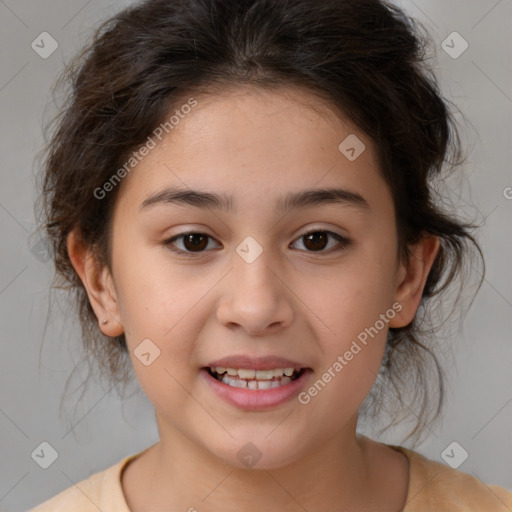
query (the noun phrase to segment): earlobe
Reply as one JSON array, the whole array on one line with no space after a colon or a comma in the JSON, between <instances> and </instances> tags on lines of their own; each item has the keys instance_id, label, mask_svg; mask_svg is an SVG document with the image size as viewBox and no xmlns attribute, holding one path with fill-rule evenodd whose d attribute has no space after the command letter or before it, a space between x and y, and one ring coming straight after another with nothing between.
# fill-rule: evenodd
<instances>
[{"instance_id":1,"label":"earlobe","mask_svg":"<svg viewBox=\"0 0 512 512\"><path fill-rule=\"evenodd\" d=\"M112 337L118 336L124 332L122 324L120 320L118 302L111 274L106 265L101 266L94 255L86 246L79 234L78 230L74 230L67 236L67 248L71 263L79 276L88 295L89 300L98 320L100 328L105 335Z\"/></svg>"},{"instance_id":2,"label":"earlobe","mask_svg":"<svg viewBox=\"0 0 512 512\"><path fill-rule=\"evenodd\" d=\"M428 275L436 258L439 251L440 241L438 236L430 235L425 235L416 245L411 247L411 254L407 266L401 263L397 276L397 286L394 298L394 302L399 302L402 308L398 314L389 323L390 327L396 328L403 327L412 322L419 306Z\"/></svg>"}]
</instances>

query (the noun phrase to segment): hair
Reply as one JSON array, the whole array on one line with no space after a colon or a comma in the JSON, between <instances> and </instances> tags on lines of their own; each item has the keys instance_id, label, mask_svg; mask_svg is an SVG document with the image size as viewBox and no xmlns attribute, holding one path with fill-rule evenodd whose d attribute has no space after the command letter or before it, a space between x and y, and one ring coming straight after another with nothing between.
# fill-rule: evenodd
<instances>
[{"instance_id":1,"label":"hair","mask_svg":"<svg viewBox=\"0 0 512 512\"><path fill-rule=\"evenodd\" d=\"M433 299L443 297L458 276L465 282L468 258L478 252L483 263L482 251L470 231L476 227L441 209L434 184L463 163L463 153L451 103L442 97L434 74L428 63L429 38L422 26L388 1L373 0L147 0L126 8L100 25L86 45L62 73L54 88L65 87L65 100L56 117L45 127L51 138L43 151L44 158L39 203L40 217L50 243L56 270L53 287L66 289L73 295L81 324L83 346L91 366L114 385L125 384L133 377L124 334L113 338L103 335L80 279L71 263L66 246L67 236L75 228L88 248L96 255L98 264L111 268L110 247L112 213L120 186L98 199L93 191L103 186L164 120L190 96L219 92L246 85L275 91L288 87L299 87L328 102L334 111L341 112L374 141L382 175L391 192L395 208L398 238L397 257L407 263L411 246L428 234L440 237L440 248L427 279L418 311L409 326L389 329L384 358L376 383L360 411L368 416L388 408L394 417L405 408L418 419L408 437L419 434L439 415L444 399L443 372L434 350ZM401 398L412 392L411 406ZM386 387L393 392L392 398L386 398ZM433 391L428 388L433 379L436 383Z\"/></svg>"}]
</instances>

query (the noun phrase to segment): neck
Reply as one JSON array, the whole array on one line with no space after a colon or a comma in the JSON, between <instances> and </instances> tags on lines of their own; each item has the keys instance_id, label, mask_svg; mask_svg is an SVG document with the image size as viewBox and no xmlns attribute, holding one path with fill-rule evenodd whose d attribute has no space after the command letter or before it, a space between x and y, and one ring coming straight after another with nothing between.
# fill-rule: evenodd
<instances>
[{"instance_id":1,"label":"neck","mask_svg":"<svg viewBox=\"0 0 512 512\"><path fill-rule=\"evenodd\" d=\"M237 468L214 456L208 451L176 431L169 433L161 432L161 442L151 447L152 458L147 467L152 467L147 484L147 496L151 496L152 505L148 509L152 510L167 509L180 510L222 510L228 512L243 510L247 512L266 510L306 510L310 512L329 509L355 509L365 502L371 483L366 438L355 436L356 417L350 424L331 439L323 439L303 457L280 467L267 469L249 468Z\"/></svg>"}]
</instances>

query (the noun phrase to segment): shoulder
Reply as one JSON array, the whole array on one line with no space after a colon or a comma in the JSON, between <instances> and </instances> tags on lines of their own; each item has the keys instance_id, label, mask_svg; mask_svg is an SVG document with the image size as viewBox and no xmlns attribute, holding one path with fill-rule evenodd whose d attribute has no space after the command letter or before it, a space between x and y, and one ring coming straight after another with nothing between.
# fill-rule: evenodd
<instances>
[{"instance_id":1,"label":"shoulder","mask_svg":"<svg viewBox=\"0 0 512 512\"><path fill-rule=\"evenodd\" d=\"M512 508L512 492L502 487L487 484L475 477L441 463L431 460L412 450L397 446L390 446L406 455L410 462L409 491L405 508L403 512L425 512L433 510L437 512L498 512L510 512Z\"/></svg>"},{"instance_id":2,"label":"shoulder","mask_svg":"<svg viewBox=\"0 0 512 512\"><path fill-rule=\"evenodd\" d=\"M106 469L91 476L73 485L28 511L29 512L67 512L72 509L75 512L93 512L104 511L129 512L122 490L120 475L123 469L131 459L137 456L137 454L127 457Z\"/></svg>"}]
</instances>

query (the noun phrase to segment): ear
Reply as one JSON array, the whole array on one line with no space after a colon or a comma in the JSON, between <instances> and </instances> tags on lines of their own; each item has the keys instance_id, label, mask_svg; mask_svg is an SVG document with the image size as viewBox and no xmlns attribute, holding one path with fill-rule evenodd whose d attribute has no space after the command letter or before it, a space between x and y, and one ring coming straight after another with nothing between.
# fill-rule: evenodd
<instances>
[{"instance_id":1,"label":"ear","mask_svg":"<svg viewBox=\"0 0 512 512\"><path fill-rule=\"evenodd\" d=\"M112 337L118 336L124 332L120 319L118 301L112 277L106 265L100 266L97 260L90 250L88 249L80 236L79 231L75 229L67 236L67 248L70 259L73 266L80 278L87 292L89 300L99 322L99 326L103 334Z\"/></svg>"},{"instance_id":2,"label":"ear","mask_svg":"<svg viewBox=\"0 0 512 512\"><path fill-rule=\"evenodd\" d=\"M427 234L415 245L411 247L411 255L407 265L400 264L398 272L397 287L394 298L394 302L399 302L402 306L402 308L389 323L390 327L398 328L406 326L413 320L420 303L423 291L428 275L438 253L440 245L439 237L433 235Z\"/></svg>"}]
</instances>

